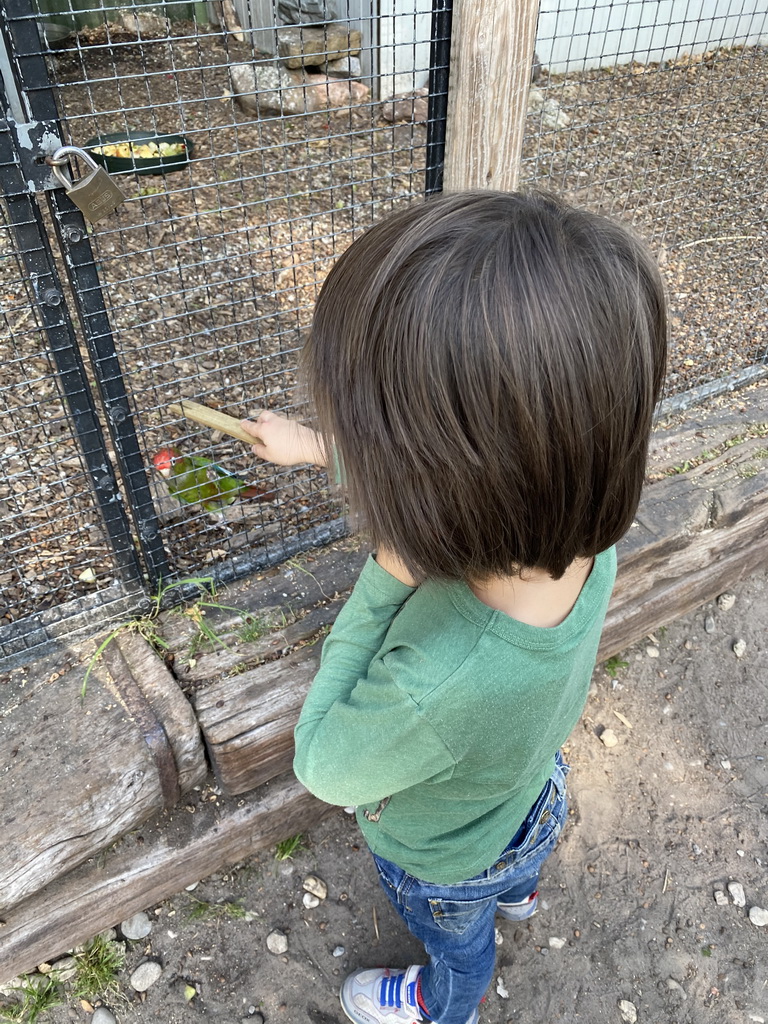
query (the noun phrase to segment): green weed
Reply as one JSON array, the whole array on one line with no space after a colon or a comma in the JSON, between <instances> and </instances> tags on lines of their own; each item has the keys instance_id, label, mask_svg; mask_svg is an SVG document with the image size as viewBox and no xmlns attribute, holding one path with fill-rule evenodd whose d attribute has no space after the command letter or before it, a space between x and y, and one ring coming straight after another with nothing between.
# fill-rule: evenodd
<instances>
[{"instance_id":1,"label":"green weed","mask_svg":"<svg viewBox=\"0 0 768 1024\"><path fill-rule=\"evenodd\" d=\"M190 897L193 904L188 914L189 918L193 920L204 920L214 918L244 919L248 912L242 906L239 900L235 901L211 902L198 899L194 897Z\"/></svg>"},{"instance_id":2,"label":"green weed","mask_svg":"<svg viewBox=\"0 0 768 1024\"><path fill-rule=\"evenodd\" d=\"M72 983L74 993L77 997L91 1001L97 998L103 998L110 994L115 995L118 990L118 973L124 965L125 954L122 948L115 942L99 935L85 944L82 950L71 954L76 963L76 973Z\"/></svg>"},{"instance_id":3,"label":"green weed","mask_svg":"<svg viewBox=\"0 0 768 1024\"><path fill-rule=\"evenodd\" d=\"M55 1007L63 1004L62 991L60 984L54 978L47 978L39 983L25 979L23 984L14 990L20 997L19 1001L0 1004L0 1023L5 1024L34 1024L44 1014Z\"/></svg>"},{"instance_id":4,"label":"green weed","mask_svg":"<svg viewBox=\"0 0 768 1024\"><path fill-rule=\"evenodd\" d=\"M304 838L302 834L298 834L282 841L277 844L275 850L275 859L280 861L290 859L297 853L306 848L304 842Z\"/></svg>"},{"instance_id":5,"label":"green weed","mask_svg":"<svg viewBox=\"0 0 768 1024\"><path fill-rule=\"evenodd\" d=\"M156 593L151 597L149 610L142 616L127 622L120 623L99 645L89 661L81 689L81 697L85 696L90 675L106 647L119 635L126 631L138 633L162 657L168 653L169 645L160 632L158 618L174 589L197 587L199 596L187 603L186 607L176 611L191 618L197 630L190 642L190 651L207 646L228 647L207 620L205 615L210 611L227 611L246 617L240 609L217 602L215 584L212 577L191 577L159 587Z\"/></svg>"},{"instance_id":6,"label":"green weed","mask_svg":"<svg viewBox=\"0 0 768 1024\"><path fill-rule=\"evenodd\" d=\"M603 666L606 673L611 676L615 676L619 671L625 669L629 666L630 663L618 656L614 656L606 660Z\"/></svg>"}]
</instances>

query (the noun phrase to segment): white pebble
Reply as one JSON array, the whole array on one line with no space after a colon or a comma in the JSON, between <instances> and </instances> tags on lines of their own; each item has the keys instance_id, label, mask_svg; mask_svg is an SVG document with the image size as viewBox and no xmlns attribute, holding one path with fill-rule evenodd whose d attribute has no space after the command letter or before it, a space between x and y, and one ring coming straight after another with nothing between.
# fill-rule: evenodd
<instances>
[{"instance_id":1,"label":"white pebble","mask_svg":"<svg viewBox=\"0 0 768 1024\"><path fill-rule=\"evenodd\" d=\"M499 947L503 942L503 936L499 928L495 928L495 944Z\"/></svg>"},{"instance_id":2,"label":"white pebble","mask_svg":"<svg viewBox=\"0 0 768 1024\"><path fill-rule=\"evenodd\" d=\"M746 855L744 850L738 849L736 852L738 857L742 858Z\"/></svg>"},{"instance_id":3,"label":"white pebble","mask_svg":"<svg viewBox=\"0 0 768 1024\"><path fill-rule=\"evenodd\" d=\"M332 952L333 957L339 958L343 956L346 952L345 947L339 945L334 948Z\"/></svg>"},{"instance_id":4,"label":"white pebble","mask_svg":"<svg viewBox=\"0 0 768 1024\"><path fill-rule=\"evenodd\" d=\"M715 901L718 906L728 906L729 902L728 898L724 891L720 890L716 890L714 893L714 897Z\"/></svg>"},{"instance_id":5,"label":"white pebble","mask_svg":"<svg viewBox=\"0 0 768 1024\"><path fill-rule=\"evenodd\" d=\"M309 892L305 892L302 899L303 905L306 909L313 909L320 905L320 899L316 896Z\"/></svg>"},{"instance_id":6,"label":"white pebble","mask_svg":"<svg viewBox=\"0 0 768 1024\"><path fill-rule=\"evenodd\" d=\"M150 960L139 965L133 972L130 977L129 982L131 986L135 991L142 992L148 990L160 977L162 973L162 967L160 963Z\"/></svg>"},{"instance_id":7,"label":"white pebble","mask_svg":"<svg viewBox=\"0 0 768 1024\"><path fill-rule=\"evenodd\" d=\"M96 1008L91 1019L90 1024L116 1024L116 1019L109 1009L102 1006Z\"/></svg>"},{"instance_id":8,"label":"white pebble","mask_svg":"<svg viewBox=\"0 0 768 1024\"><path fill-rule=\"evenodd\" d=\"M139 940L149 935L152 929L152 924L146 913L138 913L121 923L120 927L124 937L130 940Z\"/></svg>"},{"instance_id":9,"label":"white pebble","mask_svg":"<svg viewBox=\"0 0 768 1024\"><path fill-rule=\"evenodd\" d=\"M496 991L499 996L503 999L509 999L509 993L502 980L501 975L497 980Z\"/></svg>"},{"instance_id":10,"label":"white pebble","mask_svg":"<svg viewBox=\"0 0 768 1024\"><path fill-rule=\"evenodd\" d=\"M733 653L737 658L741 658L745 653L747 648L747 644L744 640L740 638L735 641L732 646Z\"/></svg>"},{"instance_id":11,"label":"white pebble","mask_svg":"<svg viewBox=\"0 0 768 1024\"><path fill-rule=\"evenodd\" d=\"M704 622L704 628L705 632L709 634L713 634L716 630L716 625L714 617L711 615L706 615Z\"/></svg>"},{"instance_id":12,"label":"white pebble","mask_svg":"<svg viewBox=\"0 0 768 1024\"><path fill-rule=\"evenodd\" d=\"M286 953L288 949L288 942L287 937L281 930L274 930L266 937L266 944L269 951L276 955L280 955Z\"/></svg>"},{"instance_id":13,"label":"white pebble","mask_svg":"<svg viewBox=\"0 0 768 1024\"><path fill-rule=\"evenodd\" d=\"M720 763L722 768L726 770L730 770L732 766L730 761L726 759L720 761Z\"/></svg>"},{"instance_id":14,"label":"white pebble","mask_svg":"<svg viewBox=\"0 0 768 1024\"><path fill-rule=\"evenodd\" d=\"M628 1024L634 1024L637 1020L637 1009L634 1003L627 1000L620 1000L618 1006L623 1020Z\"/></svg>"},{"instance_id":15,"label":"white pebble","mask_svg":"<svg viewBox=\"0 0 768 1024\"><path fill-rule=\"evenodd\" d=\"M305 891L314 895L320 900L324 900L328 894L328 889L326 883L321 879L313 875L308 875L303 882L303 887Z\"/></svg>"},{"instance_id":16,"label":"white pebble","mask_svg":"<svg viewBox=\"0 0 768 1024\"><path fill-rule=\"evenodd\" d=\"M646 653L649 658L658 658L660 653L659 648L655 646L646 646Z\"/></svg>"},{"instance_id":17,"label":"white pebble","mask_svg":"<svg viewBox=\"0 0 768 1024\"><path fill-rule=\"evenodd\" d=\"M749 910L749 920L757 927L763 927L768 925L768 910L755 906Z\"/></svg>"},{"instance_id":18,"label":"white pebble","mask_svg":"<svg viewBox=\"0 0 768 1024\"><path fill-rule=\"evenodd\" d=\"M733 607L736 601L736 595L730 592L725 592L718 597L717 602L718 605L721 610L726 611Z\"/></svg>"},{"instance_id":19,"label":"white pebble","mask_svg":"<svg viewBox=\"0 0 768 1024\"><path fill-rule=\"evenodd\" d=\"M566 939L559 937L549 937L548 942L550 948L555 949L562 949L566 944Z\"/></svg>"},{"instance_id":20,"label":"white pebble","mask_svg":"<svg viewBox=\"0 0 768 1024\"><path fill-rule=\"evenodd\" d=\"M666 981L667 988L672 991L678 992L682 997L683 999L687 999L687 995L681 984L674 979L670 977Z\"/></svg>"},{"instance_id":21,"label":"white pebble","mask_svg":"<svg viewBox=\"0 0 768 1024\"><path fill-rule=\"evenodd\" d=\"M616 733L610 728L605 728L600 735L601 742L608 748L615 747L619 742Z\"/></svg>"},{"instance_id":22,"label":"white pebble","mask_svg":"<svg viewBox=\"0 0 768 1024\"><path fill-rule=\"evenodd\" d=\"M735 906L740 907L745 907L746 903L746 899L743 886L738 882L729 882L727 887Z\"/></svg>"}]
</instances>

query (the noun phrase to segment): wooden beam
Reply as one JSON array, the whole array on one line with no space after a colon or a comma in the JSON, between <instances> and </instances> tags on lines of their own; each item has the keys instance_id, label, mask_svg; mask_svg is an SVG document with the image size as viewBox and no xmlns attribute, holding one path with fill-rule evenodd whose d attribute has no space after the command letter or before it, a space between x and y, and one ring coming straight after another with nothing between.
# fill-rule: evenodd
<instances>
[{"instance_id":1,"label":"wooden beam","mask_svg":"<svg viewBox=\"0 0 768 1024\"><path fill-rule=\"evenodd\" d=\"M496 0L459 0L453 11L444 183L445 191L483 188L511 191L517 187L538 15L538 0L518 0L500 3Z\"/></svg>"},{"instance_id":2,"label":"wooden beam","mask_svg":"<svg viewBox=\"0 0 768 1024\"><path fill-rule=\"evenodd\" d=\"M197 814L180 813L164 823L161 819L147 826L141 836L128 836L118 848L101 859L87 863L6 913L0 929L0 984L21 973L36 969L36 965L62 954L100 931L158 903L218 869L243 860L289 836L305 831L335 809L311 796L291 775L275 781L244 799L230 802L222 816L219 806L201 806Z\"/></svg>"}]
</instances>

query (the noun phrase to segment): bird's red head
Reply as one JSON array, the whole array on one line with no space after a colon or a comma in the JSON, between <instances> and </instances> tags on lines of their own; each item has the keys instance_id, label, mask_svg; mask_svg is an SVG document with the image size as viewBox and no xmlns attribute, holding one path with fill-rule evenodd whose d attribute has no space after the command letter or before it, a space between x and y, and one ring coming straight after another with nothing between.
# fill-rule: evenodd
<instances>
[{"instance_id":1,"label":"bird's red head","mask_svg":"<svg viewBox=\"0 0 768 1024\"><path fill-rule=\"evenodd\" d=\"M153 467L165 478L167 478L171 475L174 461L181 457L181 453L177 449L170 447L166 447L155 454L152 458Z\"/></svg>"}]
</instances>

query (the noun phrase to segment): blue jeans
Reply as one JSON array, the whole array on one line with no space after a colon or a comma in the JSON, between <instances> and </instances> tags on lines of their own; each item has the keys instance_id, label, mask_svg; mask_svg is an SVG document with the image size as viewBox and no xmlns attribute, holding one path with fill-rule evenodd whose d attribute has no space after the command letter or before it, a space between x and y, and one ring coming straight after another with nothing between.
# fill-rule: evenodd
<instances>
[{"instance_id":1,"label":"blue jeans","mask_svg":"<svg viewBox=\"0 0 768 1024\"><path fill-rule=\"evenodd\" d=\"M430 1018L440 1024L467 1024L492 979L496 956L494 918L497 901L509 903L522 901L535 891L543 863L554 847L567 816L565 777L570 769L558 752L553 773L528 815L506 848L491 867L467 881L446 885L433 884L415 878L393 863L374 855L382 886L412 934L423 943L431 960L420 975L421 998Z\"/></svg>"}]
</instances>

